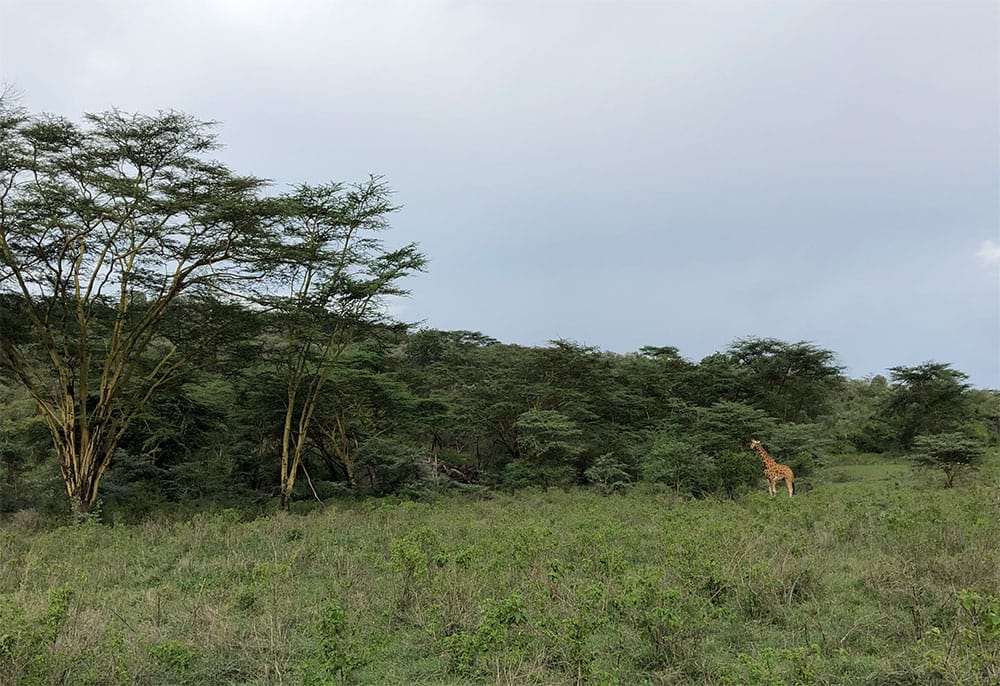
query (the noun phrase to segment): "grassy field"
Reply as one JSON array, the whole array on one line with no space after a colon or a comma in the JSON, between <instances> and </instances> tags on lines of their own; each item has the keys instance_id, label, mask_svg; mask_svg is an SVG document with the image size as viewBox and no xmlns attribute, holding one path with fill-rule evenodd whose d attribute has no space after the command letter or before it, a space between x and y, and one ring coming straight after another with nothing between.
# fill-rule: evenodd
<instances>
[{"instance_id":1,"label":"grassy field","mask_svg":"<svg viewBox=\"0 0 1000 686\"><path fill-rule=\"evenodd\" d=\"M251 518L232 510L124 526L42 527L30 513L20 513L0 528L0 684L925 684L1000 684L1000 483L996 461L956 489L942 489L939 475L914 473L907 466L852 455L834 459L793 499L756 493L738 501L688 500L645 489L608 497L581 490L519 493L475 500L452 495L427 502L384 500L328 505L300 514Z\"/></svg>"}]
</instances>

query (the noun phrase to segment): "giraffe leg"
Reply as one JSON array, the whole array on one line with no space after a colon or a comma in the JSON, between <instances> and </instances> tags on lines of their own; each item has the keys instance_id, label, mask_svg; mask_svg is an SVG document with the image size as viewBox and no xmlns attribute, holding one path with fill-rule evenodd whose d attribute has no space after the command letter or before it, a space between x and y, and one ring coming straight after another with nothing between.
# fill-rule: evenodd
<instances>
[{"instance_id":1,"label":"giraffe leg","mask_svg":"<svg viewBox=\"0 0 1000 686\"><path fill-rule=\"evenodd\" d=\"M788 496L792 498L793 492L793 483L791 479L786 478L785 480L788 492Z\"/></svg>"},{"instance_id":2,"label":"giraffe leg","mask_svg":"<svg viewBox=\"0 0 1000 686\"><path fill-rule=\"evenodd\" d=\"M776 479L772 478L769 478L769 492L772 496L776 495Z\"/></svg>"}]
</instances>

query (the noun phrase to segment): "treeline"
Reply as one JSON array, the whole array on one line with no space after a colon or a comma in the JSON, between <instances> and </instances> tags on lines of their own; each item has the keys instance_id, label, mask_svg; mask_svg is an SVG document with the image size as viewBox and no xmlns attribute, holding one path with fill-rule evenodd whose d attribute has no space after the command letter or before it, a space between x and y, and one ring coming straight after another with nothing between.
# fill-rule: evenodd
<instances>
[{"instance_id":1,"label":"treeline","mask_svg":"<svg viewBox=\"0 0 1000 686\"><path fill-rule=\"evenodd\" d=\"M324 499L349 493L418 495L430 490L544 487L588 484L608 492L642 481L660 483L684 493L735 495L759 482L760 464L746 445L750 437L760 438L773 454L805 478L829 453L910 451L920 436L958 432L983 444L998 444L998 398L995 392L969 388L962 373L943 363L893 368L888 378L854 380L843 377L833 354L812 344L753 338L736 341L725 350L694 364L669 347L647 348L622 356L561 340L538 348L504 344L475 332L423 330L412 333L386 328L345 349L318 399L300 467L293 498ZM287 380L266 336L238 336L234 333L208 350L191 351L189 363L147 403L118 445L102 487L104 506L139 512L163 502L204 498L261 503L279 495ZM2 501L5 511L40 505L58 509L63 501L50 438L30 397L7 379L0 389L0 458L4 472ZM256 329L244 320L244 334Z\"/></svg>"},{"instance_id":2,"label":"treeline","mask_svg":"<svg viewBox=\"0 0 1000 686\"><path fill-rule=\"evenodd\" d=\"M828 450L917 450L930 465L947 466L948 482L997 438L997 397L968 387L966 376L945 363L892 368L889 379L846 380L832 352L810 344L748 338L694 364L669 347L649 347L628 355L614 355L562 340L541 349L507 345L474 332L410 331L387 315L386 299L405 295L405 278L426 266L415 244L389 245L382 237L396 208L384 182L303 184L276 193L267 180L237 173L209 156L217 142L210 124L173 112L137 116L116 111L87 115L83 123L26 112L0 95L0 468L3 472L0 509L35 507L53 497L83 519L101 502L141 507L161 500L278 498L285 509L297 498L357 494L417 493L430 488L508 488L592 484L609 492L645 479L691 494L737 493L756 481L760 466L746 448L753 436L804 477Z\"/></svg>"}]
</instances>

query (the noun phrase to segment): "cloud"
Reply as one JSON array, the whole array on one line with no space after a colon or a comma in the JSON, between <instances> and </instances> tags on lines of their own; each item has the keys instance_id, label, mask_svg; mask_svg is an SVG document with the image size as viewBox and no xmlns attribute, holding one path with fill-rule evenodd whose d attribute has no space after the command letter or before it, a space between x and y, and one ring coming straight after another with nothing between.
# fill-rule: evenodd
<instances>
[{"instance_id":1,"label":"cloud","mask_svg":"<svg viewBox=\"0 0 1000 686\"><path fill-rule=\"evenodd\" d=\"M983 263L990 264L1000 263L1000 245L991 240L986 240L981 245L976 255Z\"/></svg>"}]
</instances>

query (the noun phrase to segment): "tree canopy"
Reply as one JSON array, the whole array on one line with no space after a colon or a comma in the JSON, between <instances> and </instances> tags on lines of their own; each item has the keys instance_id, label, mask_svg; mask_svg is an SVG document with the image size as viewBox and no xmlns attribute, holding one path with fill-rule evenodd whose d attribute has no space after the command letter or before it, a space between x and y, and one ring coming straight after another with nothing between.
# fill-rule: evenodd
<instances>
[{"instance_id":1,"label":"tree canopy","mask_svg":"<svg viewBox=\"0 0 1000 686\"><path fill-rule=\"evenodd\" d=\"M278 499L286 509L295 498L348 494L419 493L431 488L479 489L591 484L610 494L643 480L695 496L717 493L733 497L759 481L759 460L746 446L751 437L764 441L776 457L804 476L832 450L909 451L952 474L976 462L978 446L1000 443L1000 395L968 387L966 375L944 363L892 367L889 378L846 379L834 353L810 342L745 337L696 363L662 342L621 355L563 339L535 347L507 344L476 331L414 330L390 317L386 299L406 295L405 278L425 268L426 258L413 243L385 239L396 207L387 183L375 176L358 183L301 184L276 193L263 179L238 174L210 156L217 146L213 125L176 112L137 116L116 111L87 116L81 123L46 115L34 115L0 102L0 471L1 507L11 509L50 490L55 477L78 518L94 509L102 481L110 501L140 503L205 496Z\"/></svg>"},{"instance_id":2,"label":"tree canopy","mask_svg":"<svg viewBox=\"0 0 1000 686\"><path fill-rule=\"evenodd\" d=\"M338 184L300 186L290 193L267 198L265 180L238 174L208 156L217 146L212 124L175 112L133 116L117 111L87 115L82 124L49 115L30 115L6 102L0 102L0 360L33 400L52 437L71 507L81 516L93 507L100 481L137 416L200 353L218 346L234 332L223 310L233 305L270 322L283 343L262 346L283 350L287 389L282 461L283 494L292 487L316 401L341 351L369 325L381 319L382 297L404 294L398 279L423 266L423 258L412 244L388 251L374 233L387 227L389 190L376 179L348 188Z\"/></svg>"}]
</instances>

